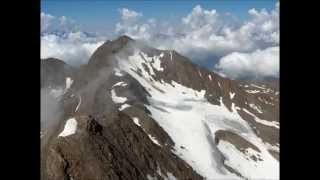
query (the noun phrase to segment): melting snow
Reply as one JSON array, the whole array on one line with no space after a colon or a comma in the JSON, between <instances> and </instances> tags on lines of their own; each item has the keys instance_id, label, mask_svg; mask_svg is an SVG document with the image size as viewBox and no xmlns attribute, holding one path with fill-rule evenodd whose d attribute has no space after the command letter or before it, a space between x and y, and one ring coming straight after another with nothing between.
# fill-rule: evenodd
<instances>
[{"instance_id":1,"label":"melting snow","mask_svg":"<svg viewBox=\"0 0 320 180\"><path fill-rule=\"evenodd\" d=\"M120 69L128 73L140 83L152 96L147 98L151 105L146 105L152 116L158 123L169 135L175 143L173 152L188 163L197 172L208 179L216 178L217 179L240 179L234 174L230 173L226 170L221 162L222 157L214 141L216 130L232 130L239 134L268 155L262 154L261 158L271 164L269 168L273 170L264 178L273 177L278 177L278 161L269 154L265 145L260 138L256 136L254 132L246 121L238 114L235 106L233 104L231 112L223 103L220 98L221 105L214 105L208 102L204 96L206 91L204 90L198 91L173 81L170 83L163 83L154 80L152 76L142 68L141 62L146 61L141 58L139 51L127 59L122 59L117 61ZM247 173L252 177L260 177L258 170L256 174ZM137 74L138 67L141 71L141 76ZM179 148L182 146L186 148L183 149ZM238 170L239 166L234 168ZM219 81L218 86L221 88ZM158 91L160 88L163 92ZM254 172L255 168L250 171ZM243 163L247 163L244 159Z\"/></svg>"},{"instance_id":2,"label":"melting snow","mask_svg":"<svg viewBox=\"0 0 320 180\"><path fill-rule=\"evenodd\" d=\"M123 75L119 69L117 68L115 68L114 71L115 71L115 75L120 77L124 76Z\"/></svg>"},{"instance_id":3,"label":"melting snow","mask_svg":"<svg viewBox=\"0 0 320 180\"><path fill-rule=\"evenodd\" d=\"M137 117L134 117L132 118L134 122L136 125L141 127L141 123L140 125L139 120Z\"/></svg>"},{"instance_id":4,"label":"melting snow","mask_svg":"<svg viewBox=\"0 0 320 180\"><path fill-rule=\"evenodd\" d=\"M131 105L128 104L124 104L120 106L119 109L121 111L122 111L127 108L131 106Z\"/></svg>"},{"instance_id":5,"label":"melting snow","mask_svg":"<svg viewBox=\"0 0 320 180\"><path fill-rule=\"evenodd\" d=\"M151 64L150 65L152 65L152 67L158 71L162 71L164 70L161 66L161 62L160 58L161 58L165 55L162 53L158 56L149 57L148 55L142 52L139 52L140 58L143 58L144 61L148 61L146 62ZM135 55L134 57L136 57ZM148 66L148 65L150 64L146 65Z\"/></svg>"},{"instance_id":6,"label":"melting snow","mask_svg":"<svg viewBox=\"0 0 320 180\"><path fill-rule=\"evenodd\" d=\"M253 94L261 92L258 90L246 90L246 92L251 93Z\"/></svg>"},{"instance_id":7,"label":"melting snow","mask_svg":"<svg viewBox=\"0 0 320 180\"><path fill-rule=\"evenodd\" d=\"M279 163L268 153L264 151L260 153L250 148L248 148L246 153L245 154L241 152L233 145L228 142L221 140L218 145L219 150L226 156L225 164L234 169L235 169L245 177L249 179L279 179L279 171L274 168L279 168ZM253 155L257 157L263 157L262 161L257 160L256 162L249 157Z\"/></svg>"},{"instance_id":8,"label":"melting snow","mask_svg":"<svg viewBox=\"0 0 320 180\"><path fill-rule=\"evenodd\" d=\"M261 89L265 89L265 87L256 85L255 84L251 84L252 87L255 87Z\"/></svg>"},{"instance_id":9,"label":"melting snow","mask_svg":"<svg viewBox=\"0 0 320 180\"><path fill-rule=\"evenodd\" d=\"M263 120L259 118L250 112L246 109L243 109L244 111L254 117L255 121L259 123L263 124L267 126L272 126L276 128L279 128L279 122L275 121L271 121Z\"/></svg>"},{"instance_id":10,"label":"melting snow","mask_svg":"<svg viewBox=\"0 0 320 180\"><path fill-rule=\"evenodd\" d=\"M167 178L168 176L167 180L176 180L176 178L172 173L168 172L167 173Z\"/></svg>"},{"instance_id":11,"label":"melting snow","mask_svg":"<svg viewBox=\"0 0 320 180\"><path fill-rule=\"evenodd\" d=\"M161 146L161 145L156 138L149 134L148 133L148 137L151 139L153 143L159 146Z\"/></svg>"},{"instance_id":12,"label":"melting snow","mask_svg":"<svg viewBox=\"0 0 320 180\"><path fill-rule=\"evenodd\" d=\"M119 82L115 84L111 87L120 86L124 87L127 86L127 83L123 82Z\"/></svg>"},{"instance_id":13,"label":"melting snow","mask_svg":"<svg viewBox=\"0 0 320 180\"><path fill-rule=\"evenodd\" d=\"M229 92L230 98L233 99L235 95L235 93Z\"/></svg>"},{"instance_id":14,"label":"melting snow","mask_svg":"<svg viewBox=\"0 0 320 180\"><path fill-rule=\"evenodd\" d=\"M279 146L275 146L268 143L265 143L266 147L271 150L279 152Z\"/></svg>"},{"instance_id":15,"label":"melting snow","mask_svg":"<svg viewBox=\"0 0 320 180\"><path fill-rule=\"evenodd\" d=\"M68 119L65 125L64 130L57 136L61 137L65 137L71 135L75 133L77 129L77 122L75 118L70 118L72 119Z\"/></svg>"},{"instance_id":16,"label":"melting snow","mask_svg":"<svg viewBox=\"0 0 320 180\"><path fill-rule=\"evenodd\" d=\"M75 112L77 112L81 104L81 100L82 101L80 94L79 97L79 102L75 110Z\"/></svg>"},{"instance_id":17,"label":"melting snow","mask_svg":"<svg viewBox=\"0 0 320 180\"><path fill-rule=\"evenodd\" d=\"M73 82L73 80L69 77L67 77L66 80L66 90L70 88Z\"/></svg>"},{"instance_id":18,"label":"melting snow","mask_svg":"<svg viewBox=\"0 0 320 180\"><path fill-rule=\"evenodd\" d=\"M156 138L149 134L142 128L148 135L148 136L153 143L159 146L161 146L161 145ZM137 117L134 117L132 118L134 122L137 126L141 127L141 123L140 125L139 120Z\"/></svg>"},{"instance_id":19,"label":"melting snow","mask_svg":"<svg viewBox=\"0 0 320 180\"><path fill-rule=\"evenodd\" d=\"M116 103L123 103L127 101L127 98L125 97L118 97L116 94L114 89L111 90L111 94L112 100Z\"/></svg>"},{"instance_id":20,"label":"melting snow","mask_svg":"<svg viewBox=\"0 0 320 180\"><path fill-rule=\"evenodd\" d=\"M210 80L211 82L212 80L212 78L210 74L208 76Z\"/></svg>"},{"instance_id":21,"label":"melting snow","mask_svg":"<svg viewBox=\"0 0 320 180\"><path fill-rule=\"evenodd\" d=\"M250 104L248 105L259 113L263 113L260 109L259 107L258 107L254 104Z\"/></svg>"}]
</instances>

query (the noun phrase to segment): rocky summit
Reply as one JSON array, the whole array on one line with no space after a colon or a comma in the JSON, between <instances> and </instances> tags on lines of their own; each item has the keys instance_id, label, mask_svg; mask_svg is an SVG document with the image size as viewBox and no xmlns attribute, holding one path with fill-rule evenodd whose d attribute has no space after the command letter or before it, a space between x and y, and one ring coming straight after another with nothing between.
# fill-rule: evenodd
<instances>
[{"instance_id":1,"label":"rocky summit","mask_svg":"<svg viewBox=\"0 0 320 180\"><path fill-rule=\"evenodd\" d=\"M88 63L80 67L72 67L57 59L41 59L41 92L46 96L42 107L49 116L41 115L43 125L41 127L41 175L43 180L59 180L63 179L82 180L153 180L248 179L279 179L279 90L276 84L231 80L199 66L173 50L160 50L148 46L127 36L122 36L112 41L107 41L94 52Z\"/></svg>"}]
</instances>

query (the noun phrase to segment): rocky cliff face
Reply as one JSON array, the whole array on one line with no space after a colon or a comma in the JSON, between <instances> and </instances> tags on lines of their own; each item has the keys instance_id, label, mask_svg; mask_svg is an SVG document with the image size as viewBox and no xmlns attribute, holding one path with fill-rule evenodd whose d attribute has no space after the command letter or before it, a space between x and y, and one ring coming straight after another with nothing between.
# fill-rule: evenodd
<instances>
[{"instance_id":1,"label":"rocky cliff face","mask_svg":"<svg viewBox=\"0 0 320 180\"><path fill-rule=\"evenodd\" d=\"M237 81L227 79L194 64L185 57L174 51L153 49L126 36L122 36L116 40L107 42L97 49L86 65L67 76L52 78L42 78L42 84L61 84L65 83L63 93L59 94L59 103L63 110L62 115L56 117L58 125L48 133L41 136L42 142L46 141L42 147L42 179L49 179L227 179L266 178L277 179L279 174L279 92L271 86ZM59 66L55 72L60 72L63 66ZM56 81L51 79L60 79Z\"/></svg>"}]
</instances>

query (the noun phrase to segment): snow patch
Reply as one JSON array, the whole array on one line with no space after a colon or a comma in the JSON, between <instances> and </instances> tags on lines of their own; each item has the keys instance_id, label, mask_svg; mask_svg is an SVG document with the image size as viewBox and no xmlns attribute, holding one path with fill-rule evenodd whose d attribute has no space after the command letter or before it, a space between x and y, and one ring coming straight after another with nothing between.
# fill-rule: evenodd
<instances>
[{"instance_id":1,"label":"snow patch","mask_svg":"<svg viewBox=\"0 0 320 180\"><path fill-rule=\"evenodd\" d=\"M252 87L255 87L261 89L265 89L265 87L256 85L255 84L251 84Z\"/></svg>"},{"instance_id":2,"label":"snow patch","mask_svg":"<svg viewBox=\"0 0 320 180\"><path fill-rule=\"evenodd\" d=\"M67 77L66 80L66 90L70 88L73 82L73 80L69 77Z\"/></svg>"},{"instance_id":3,"label":"snow patch","mask_svg":"<svg viewBox=\"0 0 320 180\"><path fill-rule=\"evenodd\" d=\"M137 117L134 117L132 118L134 122L137 126L141 127L141 123L140 125L139 120Z\"/></svg>"},{"instance_id":4,"label":"snow patch","mask_svg":"<svg viewBox=\"0 0 320 180\"><path fill-rule=\"evenodd\" d=\"M249 179L279 179L279 171L274 169L279 167L279 163L268 153L264 152L260 153L250 148L249 147L245 153L240 152L236 147L228 142L222 140L220 141L219 142L218 147L222 154L226 157L225 164L230 167L237 170L241 175ZM261 156L262 160L257 160L256 161L249 157L254 156L257 158Z\"/></svg>"},{"instance_id":5,"label":"snow patch","mask_svg":"<svg viewBox=\"0 0 320 180\"><path fill-rule=\"evenodd\" d=\"M75 133L77 129L77 122L75 118L70 118L72 119L68 119L65 125L64 130L57 136L61 137L64 137L69 136Z\"/></svg>"},{"instance_id":6,"label":"snow patch","mask_svg":"<svg viewBox=\"0 0 320 180\"><path fill-rule=\"evenodd\" d=\"M82 98L81 100L81 95L77 96L79 97L79 101L77 106L75 110L75 112L77 112L81 104Z\"/></svg>"},{"instance_id":7,"label":"snow patch","mask_svg":"<svg viewBox=\"0 0 320 180\"><path fill-rule=\"evenodd\" d=\"M229 92L230 98L233 99L235 95L235 93Z\"/></svg>"},{"instance_id":8,"label":"snow patch","mask_svg":"<svg viewBox=\"0 0 320 180\"><path fill-rule=\"evenodd\" d=\"M112 88L116 86L119 86L124 87L128 85L127 83L120 81L122 82L119 82L113 85Z\"/></svg>"},{"instance_id":9,"label":"snow patch","mask_svg":"<svg viewBox=\"0 0 320 180\"><path fill-rule=\"evenodd\" d=\"M112 100L116 103L123 103L127 101L127 97L121 97L117 96L114 89L111 90L111 94Z\"/></svg>"},{"instance_id":10,"label":"snow patch","mask_svg":"<svg viewBox=\"0 0 320 180\"><path fill-rule=\"evenodd\" d=\"M114 69L115 72L114 72L116 76L117 76L121 77L125 75L123 74L122 74L120 70L117 68Z\"/></svg>"},{"instance_id":11,"label":"snow patch","mask_svg":"<svg viewBox=\"0 0 320 180\"><path fill-rule=\"evenodd\" d=\"M148 135L148 136L154 144L155 144L159 146L161 146L161 145L156 138L149 134Z\"/></svg>"},{"instance_id":12,"label":"snow patch","mask_svg":"<svg viewBox=\"0 0 320 180\"><path fill-rule=\"evenodd\" d=\"M119 108L120 111L122 111L127 108L132 106L128 104L122 104Z\"/></svg>"},{"instance_id":13,"label":"snow patch","mask_svg":"<svg viewBox=\"0 0 320 180\"><path fill-rule=\"evenodd\" d=\"M267 126L271 126L277 128L279 128L279 122L275 121L271 121L263 120L259 118L250 112L246 109L243 109L243 111L244 111L250 115L254 117L255 121L259 123Z\"/></svg>"},{"instance_id":14,"label":"snow patch","mask_svg":"<svg viewBox=\"0 0 320 180\"><path fill-rule=\"evenodd\" d=\"M261 92L258 90L246 90L247 93L255 94Z\"/></svg>"},{"instance_id":15,"label":"snow patch","mask_svg":"<svg viewBox=\"0 0 320 180\"><path fill-rule=\"evenodd\" d=\"M250 107L255 110L259 113L261 113L259 114L263 113L260 109L259 107L254 104L250 103L252 104L249 104Z\"/></svg>"}]
</instances>

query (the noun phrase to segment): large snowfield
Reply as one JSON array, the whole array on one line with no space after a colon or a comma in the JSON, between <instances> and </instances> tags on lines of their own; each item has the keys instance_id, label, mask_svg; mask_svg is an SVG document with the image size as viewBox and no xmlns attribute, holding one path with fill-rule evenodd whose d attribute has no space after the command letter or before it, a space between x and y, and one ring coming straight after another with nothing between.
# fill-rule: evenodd
<instances>
[{"instance_id":1,"label":"large snowfield","mask_svg":"<svg viewBox=\"0 0 320 180\"><path fill-rule=\"evenodd\" d=\"M223 159L222 154L225 158L225 164L239 172L245 177L251 179L279 179L279 163L267 150L268 146L259 138L255 134L246 121L241 118L236 109L241 109L232 104L232 111L229 111L220 98L220 105L214 105L208 102L205 96L205 90L198 91L184 86L174 81L170 83L155 81L152 77L154 70L162 71L160 60L163 54L153 57L147 57L147 55L137 50L135 53L126 60L123 59L119 60L118 68L115 74L120 74L119 71L126 72L136 79L151 95L148 99L151 105L145 105L150 111L154 120L166 131L175 143L174 153L191 165L195 171L208 179L241 179L237 175L226 170L223 164ZM260 149L261 153L250 148L245 154L237 150L233 145L225 141L221 141L217 146L214 141L215 133L217 130L229 130L236 133ZM123 103L126 97L117 97L113 91L112 94L113 100L117 103ZM262 161L254 161L249 158L253 154L258 154ZM150 69L150 73L144 70L143 64L147 65ZM278 127L278 124L270 123L267 125ZM267 122L256 118L256 121L263 123ZM140 68L142 76L136 74ZM136 125L139 120L135 119ZM234 96L233 92L230 96Z\"/></svg>"}]
</instances>

